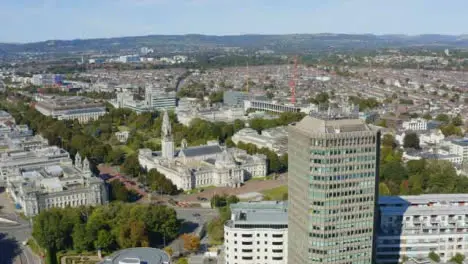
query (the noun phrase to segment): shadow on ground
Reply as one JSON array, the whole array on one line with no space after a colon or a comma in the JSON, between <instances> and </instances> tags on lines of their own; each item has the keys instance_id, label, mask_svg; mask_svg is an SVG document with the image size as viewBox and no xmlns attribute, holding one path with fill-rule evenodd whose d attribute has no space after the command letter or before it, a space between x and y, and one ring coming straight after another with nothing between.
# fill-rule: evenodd
<instances>
[{"instance_id":1,"label":"shadow on ground","mask_svg":"<svg viewBox=\"0 0 468 264\"><path fill-rule=\"evenodd\" d=\"M181 226L181 230L180 233L191 233L196 231L196 230L200 225L197 223L189 221L184 221Z\"/></svg>"},{"instance_id":2,"label":"shadow on ground","mask_svg":"<svg viewBox=\"0 0 468 264\"><path fill-rule=\"evenodd\" d=\"M0 233L0 264L10 264L14 263L14 261L15 257L19 255L21 251L20 247L17 241L16 240L6 236L6 234L2 233Z\"/></svg>"}]
</instances>

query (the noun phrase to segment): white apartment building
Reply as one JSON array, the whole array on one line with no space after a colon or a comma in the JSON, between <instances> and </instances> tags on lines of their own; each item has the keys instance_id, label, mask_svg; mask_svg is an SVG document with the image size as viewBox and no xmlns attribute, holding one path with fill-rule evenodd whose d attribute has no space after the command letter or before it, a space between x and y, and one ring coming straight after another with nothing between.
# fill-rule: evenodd
<instances>
[{"instance_id":1,"label":"white apartment building","mask_svg":"<svg viewBox=\"0 0 468 264\"><path fill-rule=\"evenodd\" d=\"M464 139L459 139L450 141L448 144L448 145L450 148L450 153L462 156L463 160L468 160L468 138L462 138Z\"/></svg>"},{"instance_id":2,"label":"white apartment building","mask_svg":"<svg viewBox=\"0 0 468 264\"><path fill-rule=\"evenodd\" d=\"M243 202L231 205L231 220L227 221L224 226L225 238L224 236L225 260L226 264L287 264L288 221L287 212L287 204L283 202L269 201L267 202Z\"/></svg>"},{"instance_id":3,"label":"white apartment building","mask_svg":"<svg viewBox=\"0 0 468 264\"><path fill-rule=\"evenodd\" d=\"M402 127L404 130L419 131L423 130L427 130L427 120L426 120L422 118L416 118L408 121L404 121L402 124Z\"/></svg>"},{"instance_id":4,"label":"white apartment building","mask_svg":"<svg viewBox=\"0 0 468 264\"><path fill-rule=\"evenodd\" d=\"M278 102L274 101L251 100L244 100L244 107L245 111L252 109L263 111L267 111L279 113L286 112L303 112L308 114L312 111L317 111L319 106L312 104L302 106L298 106L290 104L282 104Z\"/></svg>"},{"instance_id":5,"label":"white apartment building","mask_svg":"<svg viewBox=\"0 0 468 264\"><path fill-rule=\"evenodd\" d=\"M468 194L428 194L430 195L408 196L384 196L379 198L380 222L380 228L377 239L377 263L395 263L405 257L412 258L426 258L432 250L439 255L442 262L446 262L458 253L468 256Z\"/></svg>"}]
</instances>

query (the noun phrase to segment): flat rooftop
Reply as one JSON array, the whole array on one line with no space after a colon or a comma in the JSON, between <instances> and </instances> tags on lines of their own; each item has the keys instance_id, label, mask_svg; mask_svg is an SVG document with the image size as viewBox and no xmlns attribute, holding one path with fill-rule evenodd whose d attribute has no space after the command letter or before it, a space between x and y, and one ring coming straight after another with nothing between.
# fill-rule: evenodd
<instances>
[{"instance_id":1,"label":"flat rooftop","mask_svg":"<svg viewBox=\"0 0 468 264\"><path fill-rule=\"evenodd\" d=\"M232 226L237 224L248 225L287 225L288 221L287 204L288 203L276 201L265 201L261 202L243 202L231 205L231 211L234 217L226 224Z\"/></svg>"},{"instance_id":2,"label":"flat rooftop","mask_svg":"<svg viewBox=\"0 0 468 264\"><path fill-rule=\"evenodd\" d=\"M141 248L131 248L122 250L115 253L110 256L105 258L100 264L138 264L142 263L149 264L169 264L169 256L163 251L159 249L155 248Z\"/></svg>"},{"instance_id":3,"label":"flat rooftop","mask_svg":"<svg viewBox=\"0 0 468 264\"><path fill-rule=\"evenodd\" d=\"M291 128L296 129L306 134L324 133L329 134L336 134L354 132L369 131L373 131L363 120L359 119L331 119L329 120L316 118L311 116L305 116L302 120L296 123L291 125Z\"/></svg>"}]
</instances>

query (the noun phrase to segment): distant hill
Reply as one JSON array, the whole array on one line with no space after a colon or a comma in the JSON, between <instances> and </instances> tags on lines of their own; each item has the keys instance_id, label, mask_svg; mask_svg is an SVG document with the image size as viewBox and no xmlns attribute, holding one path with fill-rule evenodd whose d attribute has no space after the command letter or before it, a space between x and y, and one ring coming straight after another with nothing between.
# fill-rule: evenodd
<instances>
[{"instance_id":1,"label":"distant hill","mask_svg":"<svg viewBox=\"0 0 468 264\"><path fill-rule=\"evenodd\" d=\"M415 36L397 35L379 35L363 34L359 35L343 34L292 34L290 35L249 35L227 36L189 35L157 35L113 38L101 39L53 40L33 43L17 44L0 43L0 50L8 53L31 52L51 52L55 53L70 52L113 52L123 50L133 50L144 46L152 48L162 52L204 51L228 47L236 47L246 49L270 49L280 52L310 52L334 49L371 49L391 47L431 46L468 48L468 38L465 34L460 36L442 35L419 35Z\"/></svg>"}]
</instances>

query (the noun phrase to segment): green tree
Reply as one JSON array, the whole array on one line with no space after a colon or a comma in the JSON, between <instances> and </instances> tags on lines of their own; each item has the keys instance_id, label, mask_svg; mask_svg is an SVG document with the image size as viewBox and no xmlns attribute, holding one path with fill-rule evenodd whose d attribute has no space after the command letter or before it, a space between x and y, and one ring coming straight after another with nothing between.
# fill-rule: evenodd
<instances>
[{"instance_id":1,"label":"green tree","mask_svg":"<svg viewBox=\"0 0 468 264\"><path fill-rule=\"evenodd\" d=\"M382 145L388 147L395 148L396 146L396 142L394 136L390 134L385 134L382 141Z\"/></svg>"},{"instance_id":2,"label":"green tree","mask_svg":"<svg viewBox=\"0 0 468 264\"><path fill-rule=\"evenodd\" d=\"M458 264L463 264L464 260L465 260L465 256L459 253L458 253L449 260Z\"/></svg>"},{"instance_id":3,"label":"green tree","mask_svg":"<svg viewBox=\"0 0 468 264\"><path fill-rule=\"evenodd\" d=\"M187 258L183 257L184 258L181 258L177 260L177 264L189 264L189 262Z\"/></svg>"},{"instance_id":4,"label":"green tree","mask_svg":"<svg viewBox=\"0 0 468 264\"><path fill-rule=\"evenodd\" d=\"M403 147L405 148L409 148L420 149L419 140L419 138L417 134L413 132L410 132L405 135L403 142L404 142Z\"/></svg>"},{"instance_id":5,"label":"green tree","mask_svg":"<svg viewBox=\"0 0 468 264\"><path fill-rule=\"evenodd\" d=\"M459 113L457 116L452 119L452 124L455 126L461 126L463 125L463 121L461 116L460 115Z\"/></svg>"},{"instance_id":6,"label":"green tree","mask_svg":"<svg viewBox=\"0 0 468 264\"><path fill-rule=\"evenodd\" d=\"M431 251L428 255L429 259L430 259L435 262L437 263L441 262L439 261L441 260L439 255L433 251Z\"/></svg>"},{"instance_id":7,"label":"green tree","mask_svg":"<svg viewBox=\"0 0 468 264\"><path fill-rule=\"evenodd\" d=\"M448 124L447 123L451 122L450 121L450 117L446 114L441 114L437 115L437 116L435 120Z\"/></svg>"},{"instance_id":8,"label":"green tree","mask_svg":"<svg viewBox=\"0 0 468 264\"><path fill-rule=\"evenodd\" d=\"M432 120L432 116L428 113L427 113L422 116L422 117L427 120Z\"/></svg>"},{"instance_id":9,"label":"green tree","mask_svg":"<svg viewBox=\"0 0 468 264\"><path fill-rule=\"evenodd\" d=\"M33 233L32 231L33 236L42 248L46 249L47 253L47 258L50 263L56 263L56 255L57 251L64 249L64 240L66 235L61 227L61 222L62 218L61 215L61 211L57 209L53 209L49 210L43 211L34 218Z\"/></svg>"},{"instance_id":10,"label":"green tree","mask_svg":"<svg viewBox=\"0 0 468 264\"><path fill-rule=\"evenodd\" d=\"M123 183L118 180L114 180L110 182L110 200L115 201L119 201L126 202L130 201L131 196L129 191Z\"/></svg>"},{"instance_id":11,"label":"green tree","mask_svg":"<svg viewBox=\"0 0 468 264\"><path fill-rule=\"evenodd\" d=\"M133 154L128 156L127 156L124 163L123 162L122 168L126 174L127 174L133 177L138 177L141 171L140 165L139 163L137 154Z\"/></svg>"},{"instance_id":12,"label":"green tree","mask_svg":"<svg viewBox=\"0 0 468 264\"><path fill-rule=\"evenodd\" d=\"M105 251L106 251L112 248L115 242L113 235L108 231L104 229L103 230L99 230L98 234L97 239L94 243L95 243L95 248L97 249L101 249Z\"/></svg>"},{"instance_id":13,"label":"green tree","mask_svg":"<svg viewBox=\"0 0 468 264\"><path fill-rule=\"evenodd\" d=\"M384 182L380 182L379 185L379 195L383 196L387 196L392 194L391 193L388 187Z\"/></svg>"}]
</instances>

